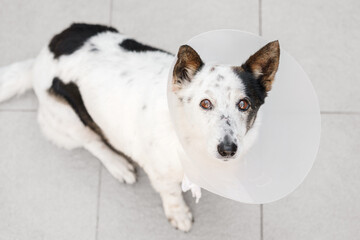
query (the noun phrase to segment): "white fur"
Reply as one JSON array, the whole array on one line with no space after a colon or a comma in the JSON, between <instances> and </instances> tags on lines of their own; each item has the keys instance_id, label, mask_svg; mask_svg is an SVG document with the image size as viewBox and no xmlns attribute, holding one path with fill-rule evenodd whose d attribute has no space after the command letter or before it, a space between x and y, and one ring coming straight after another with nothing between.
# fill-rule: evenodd
<instances>
[{"instance_id":1,"label":"white fur","mask_svg":"<svg viewBox=\"0 0 360 240\"><path fill-rule=\"evenodd\" d=\"M184 174L177 152L182 149L170 118L167 102L167 79L174 56L156 51L135 53L122 50L118 44L128 37L121 34L106 32L90 38L81 49L70 55L64 55L56 59L46 46L36 59L0 69L0 100L6 99L27 89L32 85L39 100L38 121L45 136L58 146L68 149L84 147L99 159L114 177L129 184L135 182L133 166L124 159L110 150L95 133L83 125L71 107L48 93L54 77L58 77L65 83L72 81L78 85L87 110L112 145L129 156L141 166L148 175L155 190L160 193L166 215L172 225L186 232L191 228L192 216L182 197L180 183ZM204 68L189 86L180 93L185 98L192 96L192 105L186 105L187 111L204 126L199 126L199 131L187 132L192 141L197 141L211 156L217 156L216 147L222 137L231 130L235 131L234 139L243 145L246 131L242 116L236 108L236 101L244 95L244 87L228 66L216 66L214 71L210 73L210 66L205 65ZM210 113L200 108L199 103L204 97L213 100L217 110ZM222 84L220 88L213 86L216 82L210 78L216 78L221 74L227 84ZM99 51L89 51L95 45ZM226 119L231 122L232 127L225 124ZM225 118L221 119L222 114Z\"/></svg>"},{"instance_id":2,"label":"white fur","mask_svg":"<svg viewBox=\"0 0 360 240\"><path fill-rule=\"evenodd\" d=\"M33 62L34 61L30 59L22 62L15 63L9 66L0 68L0 102L6 100L15 95L20 94L31 88L31 77L30 73Z\"/></svg>"}]
</instances>

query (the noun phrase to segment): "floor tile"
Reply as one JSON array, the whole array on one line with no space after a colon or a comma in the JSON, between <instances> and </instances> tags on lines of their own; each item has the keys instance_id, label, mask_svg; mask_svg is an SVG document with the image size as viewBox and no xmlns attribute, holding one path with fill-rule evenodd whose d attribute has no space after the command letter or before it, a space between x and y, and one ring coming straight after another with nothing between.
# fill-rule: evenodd
<instances>
[{"instance_id":1,"label":"floor tile","mask_svg":"<svg viewBox=\"0 0 360 240\"><path fill-rule=\"evenodd\" d=\"M8 64L37 56L43 46L47 45L52 36L67 27L73 22L83 22L109 24L110 16L110 0L68 0L62 1L32 0L26 2L19 0L0 0L0 48L1 52L0 61L0 66L4 66ZM36 108L36 100L29 98L23 98L19 101L7 102L6 106L0 105L0 109L6 108L7 109L31 109Z\"/></svg>"},{"instance_id":2,"label":"floor tile","mask_svg":"<svg viewBox=\"0 0 360 240\"><path fill-rule=\"evenodd\" d=\"M96 214L100 165L99 161L83 150L68 151L57 148L43 137L36 122L36 112L6 112L0 111L0 214L1 218L0 225L0 239L32 240L45 239L67 239L88 240L95 239Z\"/></svg>"},{"instance_id":3,"label":"floor tile","mask_svg":"<svg viewBox=\"0 0 360 240\"><path fill-rule=\"evenodd\" d=\"M258 205L247 205L228 200L204 191L203 196L199 203L195 204L190 194L186 194L186 201L189 203L195 218L195 222L192 229L189 233L184 233L172 228L168 222L163 212L159 195L153 190L145 173L140 170L139 181L133 185L125 185L118 182L107 173L104 169L102 175L101 199L99 210L99 227L98 240L125 239L147 240L154 239L158 240L177 239L246 239L252 240L260 238L260 214Z\"/></svg>"},{"instance_id":4,"label":"floor tile","mask_svg":"<svg viewBox=\"0 0 360 240\"><path fill-rule=\"evenodd\" d=\"M259 25L258 12L258 1L245 0L241 1L233 0L220 1L212 0L201 0L193 1L189 0L179 1L154 0L146 4L140 0L114 0L112 16L112 24L117 27L120 31L132 37L135 37L141 41L175 53L181 45L185 43L194 36L203 32L216 29L231 28L252 32L257 34Z\"/></svg>"},{"instance_id":5,"label":"floor tile","mask_svg":"<svg viewBox=\"0 0 360 240\"><path fill-rule=\"evenodd\" d=\"M16 96L4 102L0 102L0 111L5 110L16 110L35 111L38 107L38 101L36 97L34 92L31 90L32 91L28 91L22 95L18 96Z\"/></svg>"},{"instance_id":6,"label":"floor tile","mask_svg":"<svg viewBox=\"0 0 360 240\"><path fill-rule=\"evenodd\" d=\"M296 240L309 239L326 240L330 239L339 240L345 239L350 240L359 238L360 232L360 193L359 195L360 181L359 175L360 169L360 130L358 127L360 120L360 115L327 115L322 115L322 135L320 147L317 159L309 175L301 187L289 196L282 200L264 206L264 240L279 239Z\"/></svg>"},{"instance_id":7,"label":"floor tile","mask_svg":"<svg viewBox=\"0 0 360 240\"><path fill-rule=\"evenodd\" d=\"M360 41L360 30L359 26L360 20L360 2L356 0L335 1L317 0L297 0L293 1L271 0L262 0L262 27L264 37L271 39L279 39L281 46L292 54L299 62L308 74L314 85L319 98L321 110L326 111L341 111L360 112L360 103L359 86L360 72L356 70L360 64L360 49L358 45Z\"/></svg>"}]
</instances>

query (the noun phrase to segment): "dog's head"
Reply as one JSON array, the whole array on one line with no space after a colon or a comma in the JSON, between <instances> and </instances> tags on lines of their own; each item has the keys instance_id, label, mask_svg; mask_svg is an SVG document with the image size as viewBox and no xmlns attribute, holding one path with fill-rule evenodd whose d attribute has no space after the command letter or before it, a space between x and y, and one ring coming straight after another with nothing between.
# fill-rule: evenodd
<instances>
[{"instance_id":1,"label":"dog's head","mask_svg":"<svg viewBox=\"0 0 360 240\"><path fill-rule=\"evenodd\" d=\"M239 158L251 144L253 136L256 131L257 114L272 86L279 64L280 50L278 40L269 43L254 54L241 66L235 66L217 65L204 63L198 53L189 46L185 45L180 47L173 73L172 90L178 98L178 106L183 109L181 117L186 118L189 123L186 129L185 137L189 145L196 146L198 150L207 152L210 156L224 161Z\"/></svg>"}]
</instances>

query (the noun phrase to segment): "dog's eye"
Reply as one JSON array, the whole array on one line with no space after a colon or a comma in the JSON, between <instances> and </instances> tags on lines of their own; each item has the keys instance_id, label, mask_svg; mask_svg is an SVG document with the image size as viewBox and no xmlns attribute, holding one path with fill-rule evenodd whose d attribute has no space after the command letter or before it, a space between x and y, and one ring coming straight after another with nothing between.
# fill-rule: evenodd
<instances>
[{"instance_id":1,"label":"dog's eye","mask_svg":"<svg viewBox=\"0 0 360 240\"><path fill-rule=\"evenodd\" d=\"M240 100L238 104L238 108L242 111L246 111L249 107L250 106L249 102L245 99L241 99L243 100Z\"/></svg>"},{"instance_id":2,"label":"dog's eye","mask_svg":"<svg viewBox=\"0 0 360 240\"><path fill-rule=\"evenodd\" d=\"M213 105L212 104L210 100L206 99L205 99L201 101L200 104L201 107L206 110L211 110Z\"/></svg>"}]
</instances>

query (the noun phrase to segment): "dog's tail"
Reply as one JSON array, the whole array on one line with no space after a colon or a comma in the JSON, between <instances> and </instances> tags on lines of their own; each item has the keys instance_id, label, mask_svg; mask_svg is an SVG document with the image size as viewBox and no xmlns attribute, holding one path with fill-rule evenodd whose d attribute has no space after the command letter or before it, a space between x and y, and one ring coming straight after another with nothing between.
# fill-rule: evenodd
<instances>
[{"instance_id":1,"label":"dog's tail","mask_svg":"<svg viewBox=\"0 0 360 240\"><path fill-rule=\"evenodd\" d=\"M8 66L0 67L0 102L4 101L16 95L19 95L32 88L32 67L35 59L31 59L25 61L14 63Z\"/></svg>"}]
</instances>

